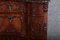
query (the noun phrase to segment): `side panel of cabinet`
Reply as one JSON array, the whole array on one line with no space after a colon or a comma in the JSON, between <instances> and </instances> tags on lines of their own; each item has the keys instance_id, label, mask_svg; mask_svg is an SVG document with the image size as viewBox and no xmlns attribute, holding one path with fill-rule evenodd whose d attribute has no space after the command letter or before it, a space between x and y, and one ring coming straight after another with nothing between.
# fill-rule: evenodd
<instances>
[{"instance_id":1,"label":"side panel of cabinet","mask_svg":"<svg viewBox=\"0 0 60 40\"><path fill-rule=\"evenodd\" d=\"M47 29L46 28L47 28L47 21L46 20L48 20L46 19L47 17L46 17L47 15L46 15L47 13L46 13L43 11L43 5L42 4L35 4L35 3L29 4L29 7L30 9L29 10L31 11L28 13L29 14L29 17L28 17L29 23L28 24L30 25L28 27L29 27L29 37L31 40L47 40ZM46 23L45 23L46 22Z\"/></svg>"}]
</instances>

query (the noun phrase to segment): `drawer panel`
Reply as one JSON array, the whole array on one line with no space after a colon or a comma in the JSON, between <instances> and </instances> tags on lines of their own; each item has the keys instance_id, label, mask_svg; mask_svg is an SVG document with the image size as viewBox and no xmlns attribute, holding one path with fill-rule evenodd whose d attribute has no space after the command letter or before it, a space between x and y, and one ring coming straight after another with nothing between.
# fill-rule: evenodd
<instances>
[{"instance_id":1,"label":"drawer panel","mask_svg":"<svg viewBox=\"0 0 60 40\"><path fill-rule=\"evenodd\" d=\"M24 3L14 2L6 1L8 2L0 2L0 12L22 12L24 10L25 4Z\"/></svg>"}]
</instances>

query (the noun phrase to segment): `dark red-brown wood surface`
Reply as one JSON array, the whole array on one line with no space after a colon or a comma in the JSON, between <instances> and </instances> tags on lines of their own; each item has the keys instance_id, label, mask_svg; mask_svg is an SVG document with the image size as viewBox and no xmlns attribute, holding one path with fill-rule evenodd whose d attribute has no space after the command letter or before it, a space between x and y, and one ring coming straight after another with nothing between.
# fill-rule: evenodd
<instances>
[{"instance_id":1,"label":"dark red-brown wood surface","mask_svg":"<svg viewBox=\"0 0 60 40\"><path fill-rule=\"evenodd\" d=\"M14 2L8 1L6 2L0 2L0 40L47 40L47 12L44 12L43 9L43 5L41 2L40 4L36 3L24 3ZM8 18L11 17L10 19Z\"/></svg>"}]
</instances>

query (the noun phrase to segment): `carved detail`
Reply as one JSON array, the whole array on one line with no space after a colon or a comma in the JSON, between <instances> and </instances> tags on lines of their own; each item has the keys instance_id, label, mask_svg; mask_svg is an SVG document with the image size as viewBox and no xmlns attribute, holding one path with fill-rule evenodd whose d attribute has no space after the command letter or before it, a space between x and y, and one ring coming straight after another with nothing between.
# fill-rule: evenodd
<instances>
[{"instance_id":1,"label":"carved detail","mask_svg":"<svg viewBox=\"0 0 60 40\"><path fill-rule=\"evenodd\" d=\"M1 2L0 5L0 12L8 12L6 11L10 12L8 11L15 11L13 12L18 11L19 11L20 5L19 7L19 2L10 2L12 3L8 2L10 3L6 2Z\"/></svg>"},{"instance_id":2,"label":"carved detail","mask_svg":"<svg viewBox=\"0 0 60 40\"><path fill-rule=\"evenodd\" d=\"M24 0L26 1L22 1L25 2L36 3L42 3L50 1L48 0Z\"/></svg>"},{"instance_id":3,"label":"carved detail","mask_svg":"<svg viewBox=\"0 0 60 40\"><path fill-rule=\"evenodd\" d=\"M44 23L43 26L43 30L46 34L47 32L47 23Z\"/></svg>"},{"instance_id":4,"label":"carved detail","mask_svg":"<svg viewBox=\"0 0 60 40\"><path fill-rule=\"evenodd\" d=\"M43 12L47 12L48 10L48 3L43 3Z\"/></svg>"},{"instance_id":5,"label":"carved detail","mask_svg":"<svg viewBox=\"0 0 60 40\"><path fill-rule=\"evenodd\" d=\"M48 0L24 0L20 2L25 2L36 3L42 3L50 1Z\"/></svg>"},{"instance_id":6,"label":"carved detail","mask_svg":"<svg viewBox=\"0 0 60 40\"><path fill-rule=\"evenodd\" d=\"M8 5L9 12L10 11L12 10L12 5Z\"/></svg>"}]
</instances>

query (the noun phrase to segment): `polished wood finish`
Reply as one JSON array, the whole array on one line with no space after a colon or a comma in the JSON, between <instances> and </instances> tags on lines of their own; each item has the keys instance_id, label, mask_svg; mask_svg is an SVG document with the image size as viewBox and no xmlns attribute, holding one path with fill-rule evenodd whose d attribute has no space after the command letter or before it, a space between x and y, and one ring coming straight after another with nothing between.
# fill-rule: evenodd
<instances>
[{"instance_id":1,"label":"polished wood finish","mask_svg":"<svg viewBox=\"0 0 60 40\"><path fill-rule=\"evenodd\" d=\"M28 2L24 3L26 2L19 2L7 1L3 2L5 1L0 1L0 40L47 40L47 18L48 14L47 13L47 8L48 2L44 3L39 3L31 2L33 3Z\"/></svg>"}]
</instances>

